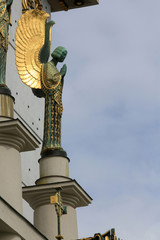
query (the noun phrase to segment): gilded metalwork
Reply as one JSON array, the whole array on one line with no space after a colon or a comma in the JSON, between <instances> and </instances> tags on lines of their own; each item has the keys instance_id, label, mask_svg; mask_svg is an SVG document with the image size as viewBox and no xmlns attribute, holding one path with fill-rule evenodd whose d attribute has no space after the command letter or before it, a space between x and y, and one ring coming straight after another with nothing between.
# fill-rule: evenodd
<instances>
[{"instance_id":1,"label":"gilded metalwork","mask_svg":"<svg viewBox=\"0 0 160 240\"><path fill-rule=\"evenodd\" d=\"M50 16L45 11L35 10L32 10L28 11L23 14L18 22L18 26L16 32L15 48L16 64L18 71L20 77L23 83L32 88L41 88L41 78L42 64L39 59L39 53L44 44L45 40L45 25L46 19Z\"/></svg>"},{"instance_id":2,"label":"gilded metalwork","mask_svg":"<svg viewBox=\"0 0 160 240\"><path fill-rule=\"evenodd\" d=\"M57 204L58 203L58 199L57 195L53 195L55 196L50 196L50 203L53 204Z\"/></svg>"},{"instance_id":3,"label":"gilded metalwork","mask_svg":"<svg viewBox=\"0 0 160 240\"><path fill-rule=\"evenodd\" d=\"M97 233L93 235L95 236L91 237L79 239L82 240L117 240L117 238L115 235L115 229L113 228L110 230L109 230L103 234ZM120 238L118 238L118 240L120 240Z\"/></svg>"},{"instance_id":4,"label":"gilded metalwork","mask_svg":"<svg viewBox=\"0 0 160 240\"><path fill-rule=\"evenodd\" d=\"M43 70L42 77L42 82L44 86L44 92L46 88L47 89L54 89L59 85L61 78L61 76L59 72L52 61L50 62L46 63L48 64L43 65L43 67L42 72Z\"/></svg>"},{"instance_id":5,"label":"gilded metalwork","mask_svg":"<svg viewBox=\"0 0 160 240\"><path fill-rule=\"evenodd\" d=\"M29 10L33 9L37 9L42 10L42 5L40 0L22 0L22 13L24 13Z\"/></svg>"},{"instance_id":6,"label":"gilded metalwork","mask_svg":"<svg viewBox=\"0 0 160 240\"><path fill-rule=\"evenodd\" d=\"M9 28L11 11L11 7L13 0L0 0L0 87L4 87L7 88L6 83L6 60L8 48L9 40Z\"/></svg>"},{"instance_id":7,"label":"gilded metalwork","mask_svg":"<svg viewBox=\"0 0 160 240\"><path fill-rule=\"evenodd\" d=\"M13 98L10 96L2 94L0 94L0 116L11 118L13 118Z\"/></svg>"},{"instance_id":8,"label":"gilded metalwork","mask_svg":"<svg viewBox=\"0 0 160 240\"><path fill-rule=\"evenodd\" d=\"M67 214L67 207L65 206L63 206L61 195L61 193L60 193L62 189L61 187L60 187L56 189L57 191L56 195L50 197L50 203L55 205L55 209L57 214L58 226L58 234L59 235L55 236L57 240L59 240L63 239L63 236L61 234L61 226L60 217L65 214Z\"/></svg>"},{"instance_id":9,"label":"gilded metalwork","mask_svg":"<svg viewBox=\"0 0 160 240\"><path fill-rule=\"evenodd\" d=\"M68 7L67 3L63 0L59 0L59 3L61 7L64 11L68 11L69 8Z\"/></svg>"},{"instance_id":10,"label":"gilded metalwork","mask_svg":"<svg viewBox=\"0 0 160 240\"><path fill-rule=\"evenodd\" d=\"M37 10L29 10L24 13L18 23L18 26L16 32L15 51L17 68L22 82L33 89L33 93L38 97L45 97L45 112L44 129L43 144L41 154L45 153L49 151L59 150L64 152L61 143L61 119L63 110L62 101L62 92L64 79L67 69L66 65L64 64L60 71L60 73L56 67L58 62L63 62L67 54L67 50L62 47L57 47L51 55L53 60L47 62L50 54L51 36L51 28L55 22L46 22L46 19L49 15L43 11Z\"/></svg>"}]
</instances>

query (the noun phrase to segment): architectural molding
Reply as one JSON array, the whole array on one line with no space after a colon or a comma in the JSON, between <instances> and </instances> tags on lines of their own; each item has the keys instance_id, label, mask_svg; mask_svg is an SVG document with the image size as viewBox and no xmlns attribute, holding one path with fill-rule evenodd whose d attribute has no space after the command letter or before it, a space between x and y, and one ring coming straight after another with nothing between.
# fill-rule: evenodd
<instances>
[{"instance_id":1,"label":"architectural molding","mask_svg":"<svg viewBox=\"0 0 160 240\"><path fill-rule=\"evenodd\" d=\"M46 184L34 186L27 187L23 187L23 192L22 190L23 197L30 205L34 210L38 207L42 206L43 205L50 204L50 196L54 195L56 192L56 188L61 187L62 187L61 195L63 204L66 205L70 206L74 208L80 207L87 206L91 203L92 199L84 190L75 180L71 180L69 181L61 182Z\"/></svg>"},{"instance_id":2,"label":"architectural molding","mask_svg":"<svg viewBox=\"0 0 160 240\"><path fill-rule=\"evenodd\" d=\"M22 152L34 150L39 147L40 143L36 137L27 129L19 119L14 119L16 120L1 121L0 124L0 145L7 145L14 148L20 152Z\"/></svg>"}]
</instances>

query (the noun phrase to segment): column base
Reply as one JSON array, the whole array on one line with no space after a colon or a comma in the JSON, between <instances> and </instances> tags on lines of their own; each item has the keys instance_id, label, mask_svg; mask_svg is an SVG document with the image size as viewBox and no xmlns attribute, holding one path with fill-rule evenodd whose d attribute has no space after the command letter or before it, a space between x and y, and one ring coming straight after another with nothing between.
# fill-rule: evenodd
<instances>
[{"instance_id":1,"label":"column base","mask_svg":"<svg viewBox=\"0 0 160 240\"><path fill-rule=\"evenodd\" d=\"M67 181L69 181L72 179L70 178L69 177L69 161L70 161L68 157L66 157L59 155L59 151L55 151L54 155L49 155L45 157L40 158L38 162L39 162L40 166L40 177L36 182L35 181L36 185L52 183Z\"/></svg>"}]
</instances>

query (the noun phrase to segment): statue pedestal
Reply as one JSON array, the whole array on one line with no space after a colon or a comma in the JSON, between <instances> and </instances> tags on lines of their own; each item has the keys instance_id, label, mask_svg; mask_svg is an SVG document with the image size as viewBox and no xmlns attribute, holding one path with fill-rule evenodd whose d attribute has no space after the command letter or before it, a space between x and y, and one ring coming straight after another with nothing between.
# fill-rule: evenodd
<instances>
[{"instance_id":1,"label":"statue pedestal","mask_svg":"<svg viewBox=\"0 0 160 240\"><path fill-rule=\"evenodd\" d=\"M14 98L11 95L11 93L9 89L5 88L0 88L0 121L9 119L13 119L14 114L13 111Z\"/></svg>"},{"instance_id":2,"label":"statue pedestal","mask_svg":"<svg viewBox=\"0 0 160 240\"><path fill-rule=\"evenodd\" d=\"M50 197L56 194L57 188L62 187L61 193L62 201L63 205L67 206L67 214L61 216L61 235L66 239L78 239L78 232L77 223L76 208L79 207L86 206L91 203L92 199L90 197L81 187L76 181L69 178L69 159L59 154L42 157L39 161L40 167L40 178L36 182L36 186L26 187L23 188L23 197L30 205L34 211L34 223L35 227L45 235L49 240L53 240L58 234L57 216L54 205L50 203Z\"/></svg>"},{"instance_id":3,"label":"statue pedestal","mask_svg":"<svg viewBox=\"0 0 160 240\"><path fill-rule=\"evenodd\" d=\"M69 158L61 156L47 156L40 159L39 158L40 170L40 177L36 182L37 185L44 184L59 182L63 181L67 181L71 180L69 177Z\"/></svg>"}]
</instances>

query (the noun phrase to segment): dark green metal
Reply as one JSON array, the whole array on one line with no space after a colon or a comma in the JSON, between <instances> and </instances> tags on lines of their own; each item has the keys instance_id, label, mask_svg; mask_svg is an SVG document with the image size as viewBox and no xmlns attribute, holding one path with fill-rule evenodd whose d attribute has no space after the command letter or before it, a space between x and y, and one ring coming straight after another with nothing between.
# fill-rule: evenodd
<instances>
[{"instance_id":1,"label":"dark green metal","mask_svg":"<svg viewBox=\"0 0 160 240\"><path fill-rule=\"evenodd\" d=\"M50 37L50 31L51 27L56 23L53 21L49 21L51 22L47 22L45 25L45 42L41 50L40 51L39 55L39 59L41 63L47 63L48 60L50 55L51 40Z\"/></svg>"},{"instance_id":2,"label":"dark green metal","mask_svg":"<svg viewBox=\"0 0 160 240\"><path fill-rule=\"evenodd\" d=\"M67 207L65 206L63 206L63 215L67 214Z\"/></svg>"},{"instance_id":3,"label":"dark green metal","mask_svg":"<svg viewBox=\"0 0 160 240\"><path fill-rule=\"evenodd\" d=\"M9 29L10 19L11 7L13 0L0 0L0 87L5 88L7 88L6 83L6 60L8 48L9 40Z\"/></svg>"},{"instance_id":4,"label":"dark green metal","mask_svg":"<svg viewBox=\"0 0 160 240\"><path fill-rule=\"evenodd\" d=\"M98 233L94 234L94 236L93 237L89 237L80 239L81 240L103 240L107 239L112 240L117 240L117 238L115 235L115 229L113 228L110 230L109 230L103 234ZM118 238L118 240L120 240L120 238Z\"/></svg>"},{"instance_id":5,"label":"dark green metal","mask_svg":"<svg viewBox=\"0 0 160 240\"><path fill-rule=\"evenodd\" d=\"M115 228L111 229L110 238L110 240L115 240L115 229L113 229Z\"/></svg>"},{"instance_id":6,"label":"dark green metal","mask_svg":"<svg viewBox=\"0 0 160 240\"><path fill-rule=\"evenodd\" d=\"M56 194L58 198L58 201L55 205L56 212L57 214L58 230L58 235L57 239L59 238L60 240L61 236L63 238L61 235L61 224L60 219L62 215L67 214L67 207L65 206L63 206L61 198L61 194L60 193L62 189L63 188L57 188L57 192Z\"/></svg>"},{"instance_id":7,"label":"dark green metal","mask_svg":"<svg viewBox=\"0 0 160 240\"><path fill-rule=\"evenodd\" d=\"M42 82L42 89L33 89L33 93L38 97L44 97L45 99L45 114L44 125L43 144L41 154L43 156L45 152L50 153L53 151L58 150L62 152L64 152L64 151L61 145L61 121L63 109L62 102L62 93L64 81L64 77L66 73L68 67L64 64L60 71L61 77L61 79L59 83L56 87L52 89L48 89ZM49 69L46 75L50 74L52 77L52 65L53 67L53 72L54 74L54 69L58 62L63 62L67 54L67 50L63 47L57 47L53 52L51 55L52 56L52 60L42 66L46 69Z\"/></svg>"}]
</instances>

